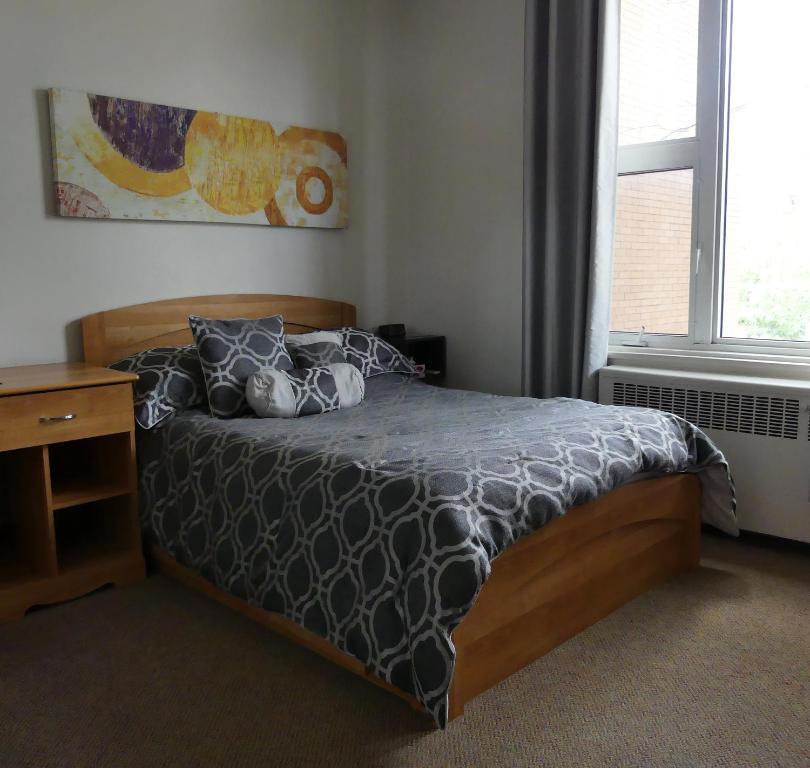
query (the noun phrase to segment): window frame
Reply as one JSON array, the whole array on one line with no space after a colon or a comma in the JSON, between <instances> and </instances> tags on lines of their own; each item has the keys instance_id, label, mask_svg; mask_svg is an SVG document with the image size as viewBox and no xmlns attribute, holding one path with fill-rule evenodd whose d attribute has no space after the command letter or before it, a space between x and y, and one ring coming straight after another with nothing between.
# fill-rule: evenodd
<instances>
[{"instance_id":1,"label":"window frame","mask_svg":"<svg viewBox=\"0 0 810 768\"><path fill-rule=\"evenodd\" d=\"M699 0L695 136L619 146L617 157L617 176L674 170L691 169L693 174L692 236L691 240L689 318L687 335L646 332L643 343L639 346L639 331L610 331L610 345L619 348L648 348L766 354L785 356L810 356L810 341L735 338L721 336L723 284L724 230L729 66L731 53L730 35L733 0Z\"/></svg>"}]
</instances>

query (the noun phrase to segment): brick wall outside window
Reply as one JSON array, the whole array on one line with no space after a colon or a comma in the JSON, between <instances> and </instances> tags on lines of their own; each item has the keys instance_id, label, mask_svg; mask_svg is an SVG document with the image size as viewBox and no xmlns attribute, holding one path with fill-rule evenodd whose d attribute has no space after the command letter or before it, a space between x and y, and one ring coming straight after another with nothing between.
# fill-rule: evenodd
<instances>
[{"instance_id":1,"label":"brick wall outside window","mask_svg":"<svg viewBox=\"0 0 810 768\"><path fill-rule=\"evenodd\" d=\"M688 330L692 211L692 170L677 170L622 176L617 179L617 206L615 232L612 295L611 331L637 331L644 325L648 333L686 334Z\"/></svg>"}]
</instances>

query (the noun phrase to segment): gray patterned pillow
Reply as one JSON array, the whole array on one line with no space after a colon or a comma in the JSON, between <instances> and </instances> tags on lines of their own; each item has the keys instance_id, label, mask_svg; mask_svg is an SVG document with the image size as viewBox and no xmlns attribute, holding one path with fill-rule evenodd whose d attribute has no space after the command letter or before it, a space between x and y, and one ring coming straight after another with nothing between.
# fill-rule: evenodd
<instances>
[{"instance_id":1,"label":"gray patterned pillow","mask_svg":"<svg viewBox=\"0 0 810 768\"><path fill-rule=\"evenodd\" d=\"M249 407L245 397L246 382L252 374L264 368L271 368L283 370L294 368L283 341L283 320L279 314L268 318L250 319L216 320L194 316L188 317L203 370L211 414L220 418L233 418L249 412Z\"/></svg>"},{"instance_id":2,"label":"gray patterned pillow","mask_svg":"<svg viewBox=\"0 0 810 768\"><path fill-rule=\"evenodd\" d=\"M388 343L371 333L357 328L344 327L339 330L347 361L359 369L365 378L391 372L410 374L415 374L416 370L414 365L410 360Z\"/></svg>"},{"instance_id":3,"label":"gray patterned pillow","mask_svg":"<svg viewBox=\"0 0 810 768\"><path fill-rule=\"evenodd\" d=\"M312 368L337 363L347 363L346 355L340 343L323 341L303 345L291 346L290 351L297 369Z\"/></svg>"},{"instance_id":4,"label":"gray patterned pillow","mask_svg":"<svg viewBox=\"0 0 810 768\"><path fill-rule=\"evenodd\" d=\"M362 401L365 391L364 380L358 369L347 363L337 363L325 366L283 371L266 369L253 374L247 382L246 397L251 407L258 416L289 418L323 413L342 408L352 407Z\"/></svg>"},{"instance_id":5,"label":"gray patterned pillow","mask_svg":"<svg viewBox=\"0 0 810 768\"><path fill-rule=\"evenodd\" d=\"M180 410L205 404L207 400L204 377L195 345L155 348L134 354L109 366L113 369L135 373L139 377L134 389L135 420L143 429L149 429Z\"/></svg>"},{"instance_id":6,"label":"gray patterned pillow","mask_svg":"<svg viewBox=\"0 0 810 768\"><path fill-rule=\"evenodd\" d=\"M285 335L285 344L295 362L295 367L299 369L347 362L342 346L342 338L340 333L336 331L315 331L306 333Z\"/></svg>"}]
</instances>

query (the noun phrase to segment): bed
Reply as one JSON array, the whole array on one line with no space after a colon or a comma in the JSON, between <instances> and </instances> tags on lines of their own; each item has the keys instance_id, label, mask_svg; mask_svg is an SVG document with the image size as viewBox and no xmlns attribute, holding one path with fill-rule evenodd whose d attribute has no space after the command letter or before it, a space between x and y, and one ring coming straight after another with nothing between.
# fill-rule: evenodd
<instances>
[{"instance_id":1,"label":"bed","mask_svg":"<svg viewBox=\"0 0 810 768\"><path fill-rule=\"evenodd\" d=\"M701 519L733 534L736 529L728 471L723 457L697 428L669 414L566 400L541 401L435 388L394 373L368 379L366 401L356 408L292 420L246 418L220 421L197 409L180 414L164 426L138 435L142 518L154 561L164 572L233 607L428 712L440 728L462 713L467 702L652 586L698 564ZM355 325L355 307L346 303L314 298L260 294L199 297L155 302L98 313L82 320L85 360L104 365L153 346L190 343L187 316L250 317L283 314L287 332Z\"/></svg>"}]
</instances>

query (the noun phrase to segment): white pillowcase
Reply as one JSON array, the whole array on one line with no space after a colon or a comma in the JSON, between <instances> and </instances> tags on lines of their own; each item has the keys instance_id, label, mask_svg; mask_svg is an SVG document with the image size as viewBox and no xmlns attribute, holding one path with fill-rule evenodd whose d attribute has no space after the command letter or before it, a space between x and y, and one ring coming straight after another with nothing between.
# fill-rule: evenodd
<instances>
[{"instance_id":1,"label":"white pillowcase","mask_svg":"<svg viewBox=\"0 0 810 768\"><path fill-rule=\"evenodd\" d=\"M340 333L331 331L317 331L301 334L285 334L284 341L287 346L292 347L317 343L328 342L334 343L342 346L342 338Z\"/></svg>"}]
</instances>

